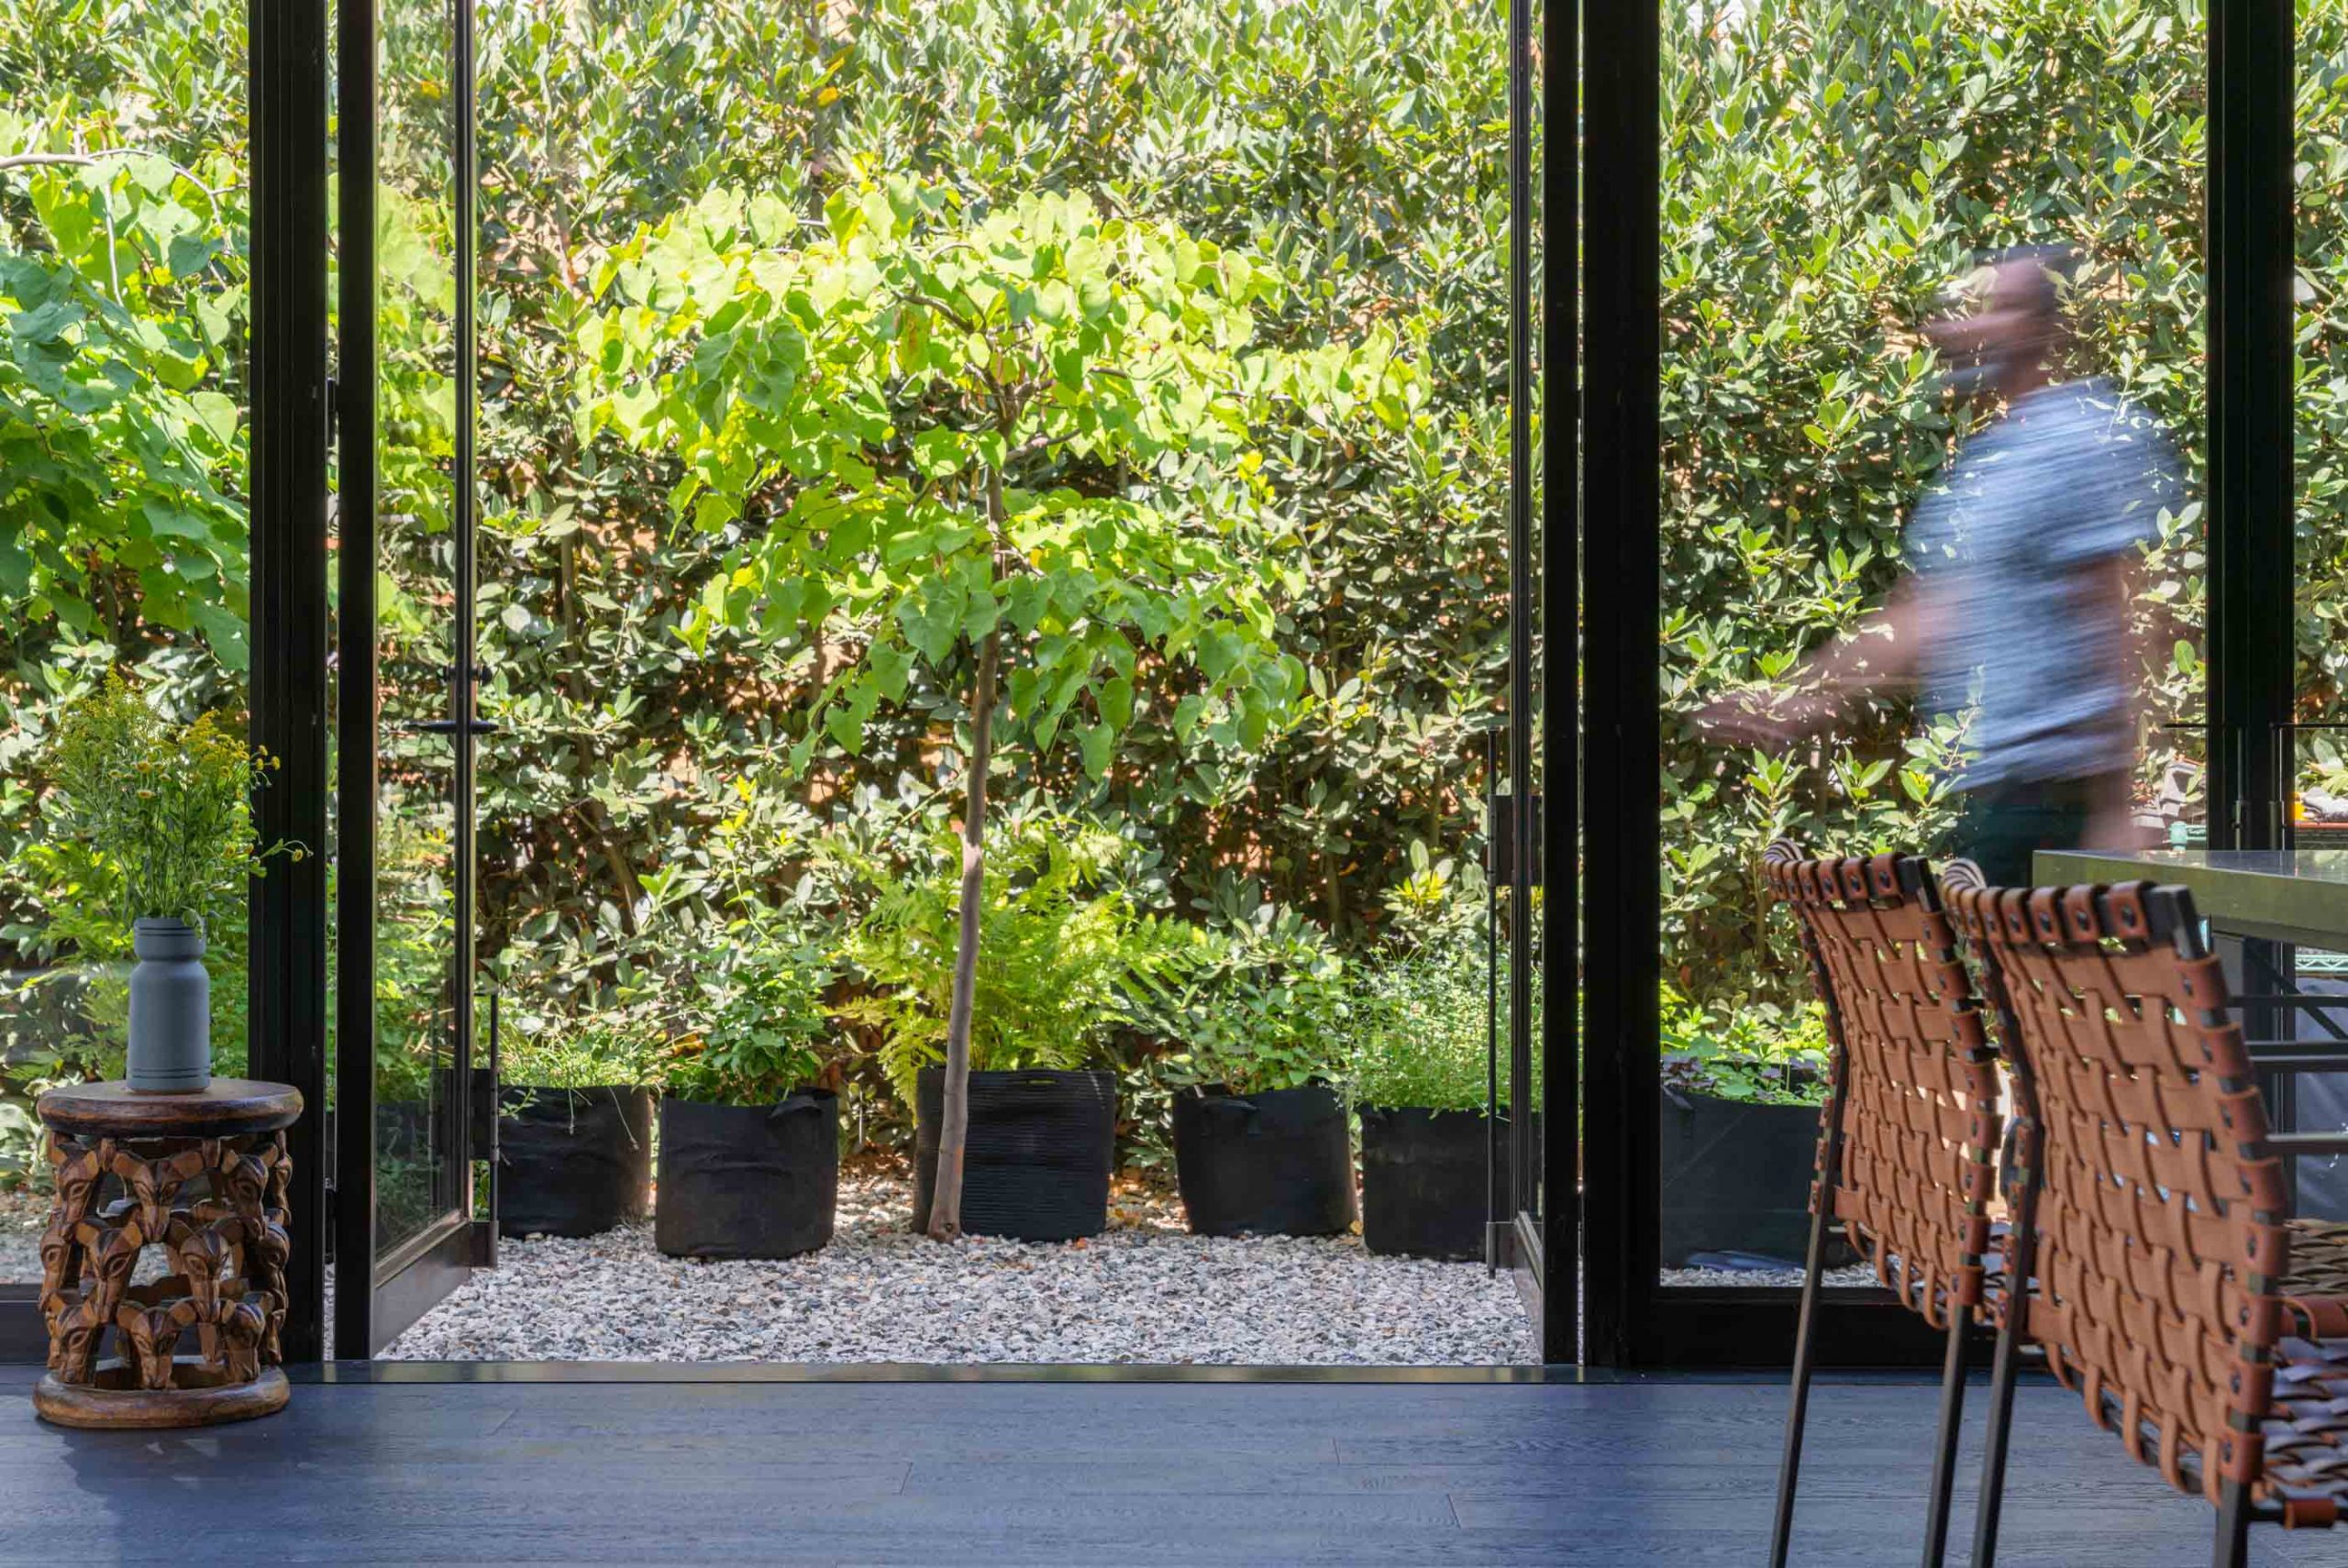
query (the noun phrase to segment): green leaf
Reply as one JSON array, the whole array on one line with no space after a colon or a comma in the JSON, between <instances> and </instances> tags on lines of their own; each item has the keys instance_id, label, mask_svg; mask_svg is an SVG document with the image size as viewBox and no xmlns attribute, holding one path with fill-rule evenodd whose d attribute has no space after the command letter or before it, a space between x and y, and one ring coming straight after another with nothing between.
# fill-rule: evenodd
<instances>
[{"instance_id":1,"label":"green leaf","mask_svg":"<svg viewBox=\"0 0 2348 1568\"><path fill-rule=\"evenodd\" d=\"M1115 740L1114 733L1106 724L1094 724L1080 730L1078 738L1084 766L1089 776L1097 780L1104 777L1111 762Z\"/></svg>"},{"instance_id":2,"label":"green leaf","mask_svg":"<svg viewBox=\"0 0 2348 1568\"><path fill-rule=\"evenodd\" d=\"M1096 695L1097 704L1106 724L1119 731L1129 727L1132 722L1134 704L1134 688L1131 679L1117 676L1105 683Z\"/></svg>"}]
</instances>

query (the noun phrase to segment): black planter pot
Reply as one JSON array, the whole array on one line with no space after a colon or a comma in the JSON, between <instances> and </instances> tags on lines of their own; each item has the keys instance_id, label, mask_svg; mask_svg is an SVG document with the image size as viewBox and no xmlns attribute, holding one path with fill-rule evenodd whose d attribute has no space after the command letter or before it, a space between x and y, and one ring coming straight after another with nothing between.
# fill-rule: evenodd
<instances>
[{"instance_id":1,"label":"black planter pot","mask_svg":"<svg viewBox=\"0 0 2348 1568\"><path fill-rule=\"evenodd\" d=\"M1361 1213L1365 1248L1371 1253L1448 1259L1483 1259L1489 1201L1488 1148L1495 1122L1481 1111L1362 1106L1358 1110L1362 1129ZM1508 1121L1499 1118L1503 1204L1505 1200Z\"/></svg>"},{"instance_id":2,"label":"black planter pot","mask_svg":"<svg viewBox=\"0 0 2348 1568\"><path fill-rule=\"evenodd\" d=\"M504 1235L543 1234L575 1237L599 1233L647 1214L652 1163L652 1090L643 1087L603 1086L570 1090L521 1087L506 1097L498 1125L500 1152L499 1226Z\"/></svg>"},{"instance_id":3,"label":"black planter pot","mask_svg":"<svg viewBox=\"0 0 2348 1568\"><path fill-rule=\"evenodd\" d=\"M1694 1253L1741 1253L1798 1268L1805 1257L1810 1230L1809 1194L1814 1173L1821 1115L1817 1107L1722 1099L1678 1088L1666 1089L1661 1110L1661 1259L1665 1267L1686 1267ZM1829 1239L1827 1265L1840 1266L1856 1256L1838 1237Z\"/></svg>"},{"instance_id":4,"label":"black planter pot","mask_svg":"<svg viewBox=\"0 0 2348 1568\"><path fill-rule=\"evenodd\" d=\"M1113 1075L1096 1071L1024 1070L971 1072L960 1220L964 1232L1053 1242L1096 1235L1106 1228L1108 1190L1113 1167L1117 1095ZM937 1133L943 1112L944 1070L923 1068L916 1084L915 1200L914 1229L925 1231L930 1220L937 1158Z\"/></svg>"},{"instance_id":5,"label":"black planter pot","mask_svg":"<svg viewBox=\"0 0 2348 1568\"><path fill-rule=\"evenodd\" d=\"M1346 1232L1357 1216L1346 1110L1335 1091L1319 1085L1243 1096L1214 1090L1179 1094L1173 1099L1172 1128L1180 1189L1192 1232L1210 1235L1268 1234L1323 1235Z\"/></svg>"},{"instance_id":6,"label":"black planter pot","mask_svg":"<svg viewBox=\"0 0 2348 1568\"><path fill-rule=\"evenodd\" d=\"M830 1089L801 1089L772 1105L732 1106L664 1099L659 1106L659 1195L654 1229L656 1246L664 1254L713 1259L778 1259L820 1249L833 1238L838 1180L837 1099Z\"/></svg>"}]
</instances>

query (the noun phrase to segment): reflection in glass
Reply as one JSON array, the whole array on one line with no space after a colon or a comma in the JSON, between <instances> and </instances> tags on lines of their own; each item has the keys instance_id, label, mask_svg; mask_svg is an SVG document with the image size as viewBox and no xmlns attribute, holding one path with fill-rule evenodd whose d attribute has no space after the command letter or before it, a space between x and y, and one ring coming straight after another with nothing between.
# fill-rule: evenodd
<instances>
[{"instance_id":1,"label":"reflection in glass","mask_svg":"<svg viewBox=\"0 0 2348 1568\"><path fill-rule=\"evenodd\" d=\"M2348 7L2332 1L2298 6L2295 60L2298 91L2294 118L2299 153L2296 208L2297 360L2294 396L2298 603L2296 621L2297 723L2282 750L2288 844L2306 850L2348 846L2348 237L2341 229L2342 200L2348 192ZM2286 974L2276 988L2342 999L2337 1005L2305 1008L2276 1020L2280 1033L2312 1040L2348 1038L2348 955L2245 942L2244 964ZM2348 1074L2305 1074L2269 1088L2289 1124L2308 1131L2348 1125ZM2304 1158L2295 1161L2298 1215L2317 1219L2348 1219L2348 1159Z\"/></svg>"},{"instance_id":2,"label":"reflection in glass","mask_svg":"<svg viewBox=\"0 0 2348 1568\"><path fill-rule=\"evenodd\" d=\"M1798 0L1667 9L1662 385L1666 724L1663 1261L1667 1283L1790 1283L1802 1251L1826 1040L1788 916L1762 898L1761 853L1780 835L1823 855L1899 848L1977 859L1993 884L2028 881L2037 847L2126 845L2191 833L2200 815L2198 728L2201 717L2201 20L2198 7L2155 7L2157 25L2119 28L2095 12L1999 5L1958 21L1934 4L1869 0L1866 25L1821 33ZM1882 37L1913 40L1907 54L1881 54Z\"/></svg>"},{"instance_id":3,"label":"reflection in glass","mask_svg":"<svg viewBox=\"0 0 2348 1568\"><path fill-rule=\"evenodd\" d=\"M377 1253L392 1253L462 1202L449 1156L456 1019L450 985L455 950L456 738L446 731L456 649L455 434L457 392L455 135L451 14L438 0L396 0L382 6L377 261L379 310L378 709L375 1119Z\"/></svg>"}]
</instances>

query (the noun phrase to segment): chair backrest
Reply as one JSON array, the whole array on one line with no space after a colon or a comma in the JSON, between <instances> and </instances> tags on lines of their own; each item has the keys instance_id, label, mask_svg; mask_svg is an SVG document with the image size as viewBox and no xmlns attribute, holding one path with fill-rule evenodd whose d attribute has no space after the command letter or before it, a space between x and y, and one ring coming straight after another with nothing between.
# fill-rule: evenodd
<instances>
[{"instance_id":1,"label":"chair backrest","mask_svg":"<svg viewBox=\"0 0 2348 1568\"><path fill-rule=\"evenodd\" d=\"M1811 1201L1845 1224L1853 1243L1909 1307L1944 1328L1950 1308L1965 1312L1980 1305L1999 1133L1997 1078L1978 1003L1926 862L1914 856L1811 860L1781 840L1764 857L1769 887L1795 912L1834 1048Z\"/></svg>"},{"instance_id":2,"label":"chair backrest","mask_svg":"<svg viewBox=\"0 0 2348 1568\"><path fill-rule=\"evenodd\" d=\"M2036 1187L2029 1236L2015 1238L2014 1253L2033 1279L2021 1328L2044 1349L2051 1370L2083 1397L2090 1415L2176 1487L2218 1498L2226 1479L2257 1485L2282 1305L2275 1291L2287 1268L2287 1188L2280 1165L2265 1148L2268 1124L2219 961L2208 952L2187 892L2152 885L1992 889L1953 867L1946 901L1978 960L2015 1085L2020 1177Z\"/></svg>"}]
</instances>

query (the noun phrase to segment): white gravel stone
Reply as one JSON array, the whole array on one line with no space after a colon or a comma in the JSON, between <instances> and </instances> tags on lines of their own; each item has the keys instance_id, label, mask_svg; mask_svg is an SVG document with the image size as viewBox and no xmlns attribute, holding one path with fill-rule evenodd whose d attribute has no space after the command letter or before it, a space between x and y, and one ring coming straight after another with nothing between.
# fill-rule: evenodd
<instances>
[{"instance_id":1,"label":"white gravel stone","mask_svg":"<svg viewBox=\"0 0 2348 1568\"><path fill-rule=\"evenodd\" d=\"M956 1363L962 1362L1416 1365L1523 1364L1534 1356L1525 1314L1508 1275L1489 1275L1481 1264L1371 1256L1357 1238L1191 1237L1172 1195L1121 1185L1105 1234L1072 1244L1025 1243L977 1236L944 1245L906 1231L911 1190L901 1171L842 1176L836 1237L825 1249L788 1261L696 1263L659 1254L648 1220L593 1238L504 1240L499 1261L420 1320L383 1353L388 1359Z\"/></svg>"},{"instance_id":2,"label":"white gravel stone","mask_svg":"<svg viewBox=\"0 0 2348 1568\"><path fill-rule=\"evenodd\" d=\"M48 1198L20 1189L0 1190L0 1282L38 1281L42 1274L38 1242L46 1224L50 1205Z\"/></svg>"},{"instance_id":3,"label":"white gravel stone","mask_svg":"<svg viewBox=\"0 0 2348 1568\"><path fill-rule=\"evenodd\" d=\"M1694 1268L1662 1269L1659 1281L1666 1288L1689 1286L1716 1286L1800 1288L1804 1274L1800 1268L1741 1270ZM1822 1283L1829 1288L1874 1286L1878 1283L1872 1266L1858 1264L1826 1271Z\"/></svg>"}]
</instances>

